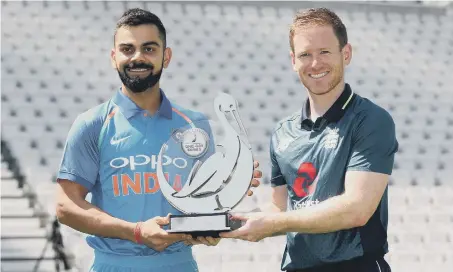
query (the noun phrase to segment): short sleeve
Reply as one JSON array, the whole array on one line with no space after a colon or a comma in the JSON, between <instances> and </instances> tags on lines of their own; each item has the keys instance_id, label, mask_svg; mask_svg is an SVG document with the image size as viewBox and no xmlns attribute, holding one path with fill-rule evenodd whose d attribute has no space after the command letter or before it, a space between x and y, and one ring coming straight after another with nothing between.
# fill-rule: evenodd
<instances>
[{"instance_id":1,"label":"short sleeve","mask_svg":"<svg viewBox=\"0 0 453 272\"><path fill-rule=\"evenodd\" d=\"M73 124L68 134L59 171L57 177L59 179L66 179L80 184L87 188L90 192L96 182L99 171L99 153L97 145L98 137L100 129L96 129L94 124L88 126L85 120L80 115Z\"/></svg>"},{"instance_id":2,"label":"short sleeve","mask_svg":"<svg viewBox=\"0 0 453 272\"><path fill-rule=\"evenodd\" d=\"M275 154L274 143L275 145L274 139L274 135L271 139L270 144L270 151L271 171L271 177L270 181L272 187L283 186L281 185L286 185L286 182L283 175L282 174L277 160Z\"/></svg>"},{"instance_id":3,"label":"short sleeve","mask_svg":"<svg viewBox=\"0 0 453 272\"><path fill-rule=\"evenodd\" d=\"M381 109L375 114L364 115L359 121L353 134L352 150L347 169L349 171L366 171L386 174L390 175L392 172L394 161L394 156L398 149L398 143L396 137L394 120L385 110Z\"/></svg>"}]
</instances>

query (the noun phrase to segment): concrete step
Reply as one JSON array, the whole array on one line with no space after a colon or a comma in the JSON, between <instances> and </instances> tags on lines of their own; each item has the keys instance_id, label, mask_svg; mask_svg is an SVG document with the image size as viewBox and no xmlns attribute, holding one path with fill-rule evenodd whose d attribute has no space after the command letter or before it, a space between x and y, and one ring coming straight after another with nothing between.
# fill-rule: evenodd
<instances>
[{"instance_id":1,"label":"concrete step","mask_svg":"<svg viewBox=\"0 0 453 272\"><path fill-rule=\"evenodd\" d=\"M35 260L23 261L25 260L16 260L6 261L2 260L2 271L9 272L26 272L35 271L33 270L36 265L37 261ZM55 261L53 260L41 260L39 264L38 269L36 272L54 272L56 271L55 266ZM60 267L60 271L64 271L61 265Z\"/></svg>"},{"instance_id":2,"label":"concrete step","mask_svg":"<svg viewBox=\"0 0 453 272\"><path fill-rule=\"evenodd\" d=\"M4 162L2 162L1 169L1 176L2 180L5 179L12 179L13 174L7 167L6 163Z\"/></svg>"},{"instance_id":3,"label":"concrete step","mask_svg":"<svg viewBox=\"0 0 453 272\"><path fill-rule=\"evenodd\" d=\"M1 248L1 252L2 264L4 259L6 260L11 259L37 259L41 257L48 259L54 258L55 255L53 251L51 242L48 243L44 254L42 256L42 253L45 247L47 240L43 238L39 239L7 239L2 240Z\"/></svg>"},{"instance_id":4,"label":"concrete step","mask_svg":"<svg viewBox=\"0 0 453 272\"><path fill-rule=\"evenodd\" d=\"M47 233L46 229L42 228L32 228L24 226L12 228L10 227L6 227L2 226L2 230L1 237L2 241L6 239L14 239L35 238L43 238L47 237Z\"/></svg>"},{"instance_id":5,"label":"concrete step","mask_svg":"<svg viewBox=\"0 0 453 272\"><path fill-rule=\"evenodd\" d=\"M36 214L35 213L32 208L24 208L18 207L13 209L9 207L4 207L2 204L1 211L1 217L4 218L11 218L18 217L22 218L27 217L32 217Z\"/></svg>"},{"instance_id":6,"label":"concrete step","mask_svg":"<svg viewBox=\"0 0 453 272\"><path fill-rule=\"evenodd\" d=\"M28 198L2 198L1 201L1 208L3 212L3 209L7 210L22 209L26 209L30 208L29 206L30 202Z\"/></svg>"},{"instance_id":7,"label":"concrete step","mask_svg":"<svg viewBox=\"0 0 453 272\"><path fill-rule=\"evenodd\" d=\"M18 228L23 228L23 227L32 229L36 229L40 228L40 220L34 217L32 218L6 219L1 221L2 233L5 229Z\"/></svg>"},{"instance_id":8,"label":"concrete step","mask_svg":"<svg viewBox=\"0 0 453 272\"><path fill-rule=\"evenodd\" d=\"M24 196L24 194L23 190L18 187L18 185L17 181L11 180L2 180L1 183L1 197L19 197Z\"/></svg>"}]
</instances>

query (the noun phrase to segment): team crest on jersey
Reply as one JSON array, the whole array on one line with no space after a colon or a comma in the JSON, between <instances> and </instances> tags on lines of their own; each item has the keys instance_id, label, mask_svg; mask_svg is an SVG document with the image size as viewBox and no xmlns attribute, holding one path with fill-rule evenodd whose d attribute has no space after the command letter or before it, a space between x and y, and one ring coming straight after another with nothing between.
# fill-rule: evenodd
<instances>
[{"instance_id":1,"label":"team crest on jersey","mask_svg":"<svg viewBox=\"0 0 453 272\"><path fill-rule=\"evenodd\" d=\"M326 128L327 134L325 137L324 146L324 148L329 149L333 149L337 147L339 139L339 132L338 134L339 129L337 128L332 128L334 129L328 128Z\"/></svg>"}]
</instances>

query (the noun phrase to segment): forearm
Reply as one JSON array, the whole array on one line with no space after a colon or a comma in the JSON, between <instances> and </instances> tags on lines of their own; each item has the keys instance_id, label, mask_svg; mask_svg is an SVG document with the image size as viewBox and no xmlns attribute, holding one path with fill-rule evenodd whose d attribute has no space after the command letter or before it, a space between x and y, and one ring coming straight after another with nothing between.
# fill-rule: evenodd
<instances>
[{"instance_id":1,"label":"forearm","mask_svg":"<svg viewBox=\"0 0 453 272\"><path fill-rule=\"evenodd\" d=\"M261 212L265 212L272 213L282 212L286 211L286 207L280 207L274 203L273 202L269 202L260 206L257 211Z\"/></svg>"},{"instance_id":2,"label":"forearm","mask_svg":"<svg viewBox=\"0 0 453 272\"><path fill-rule=\"evenodd\" d=\"M358 215L357 209L357 205L346 198L344 195L339 195L331 198L316 205L288 212L273 215L277 228L277 232L321 233L326 233L356 227L364 224Z\"/></svg>"},{"instance_id":3,"label":"forearm","mask_svg":"<svg viewBox=\"0 0 453 272\"><path fill-rule=\"evenodd\" d=\"M78 231L89 234L103 237L116 238L133 241L135 240L134 233L135 223L128 222L111 216L85 200L75 203L72 202L68 203L59 203L57 210L57 215L60 222Z\"/></svg>"}]
</instances>

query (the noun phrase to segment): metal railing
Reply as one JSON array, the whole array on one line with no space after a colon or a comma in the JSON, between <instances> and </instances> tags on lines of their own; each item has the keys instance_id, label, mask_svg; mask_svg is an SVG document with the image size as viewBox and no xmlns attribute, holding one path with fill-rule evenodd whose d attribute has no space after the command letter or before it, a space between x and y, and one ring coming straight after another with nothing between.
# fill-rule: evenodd
<instances>
[{"instance_id":1,"label":"metal railing","mask_svg":"<svg viewBox=\"0 0 453 272\"><path fill-rule=\"evenodd\" d=\"M37 195L32 186L27 183L26 179L21 170L20 165L11 151L8 145L5 141L1 140L1 151L4 161L6 161L9 170L13 173L13 177L18 181L18 187L25 191L24 197L28 198L30 208L33 208L35 212L35 216L39 218L40 223L40 227L44 227L48 229L46 236L46 242L38 258L19 257L15 258L1 257L1 262L14 261L36 261L36 262L32 271L37 272L38 271L43 260L55 260L55 271L61 271L61 264L63 264L63 269L67 271L72 269L73 256L65 251L65 247L63 243L63 239L60 228L60 224L57 218L55 217L51 219L51 215L46 211L39 201ZM49 258L45 256L49 246L51 246L55 256ZM28 238L26 237L17 237L17 239L24 238Z\"/></svg>"},{"instance_id":2,"label":"metal railing","mask_svg":"<svg viewBox=\"0 0 453 272\"><path fill-rule=\"evenodd\" d=\"M60 270L61 263L63 264L63 268L67 271L71 269L72 267L70 260L64 250L63 238L61 234L60 228L60 224L56 217L52 223L51 231L49 236L39 258L37 259L34 267L32 271L34 272L38 271L42 260L45 260L45 253L50 243L52 246L52 248L55 254L53 259L55 262L55 271L59 272Z\"/></svg>"}]
</instances>

